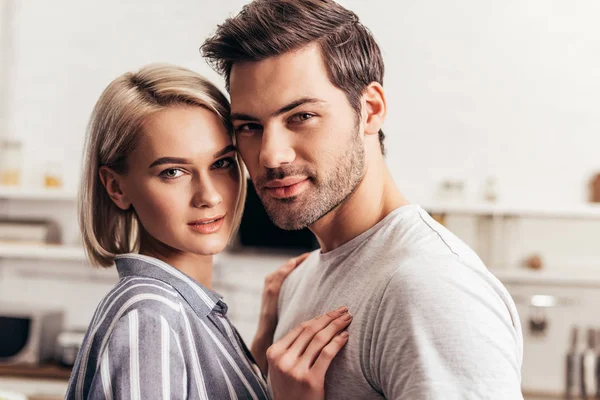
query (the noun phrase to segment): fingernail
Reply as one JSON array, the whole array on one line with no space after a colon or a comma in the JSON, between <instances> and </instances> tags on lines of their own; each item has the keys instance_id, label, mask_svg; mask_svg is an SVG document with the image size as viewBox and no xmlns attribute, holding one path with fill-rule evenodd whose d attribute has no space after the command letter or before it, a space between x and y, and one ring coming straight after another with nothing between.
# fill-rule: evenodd
<instances>
[{"instance_id":1,"label":"fingernail","mask_svg":"<svg viewBox=\"0 0 600 400\"><path fill-rule=\"evenodd\" d=\"M344 338L347 338L349 335L347 331L344 331L339 334L339 335Z\"/></svg>"},{"instance_id":2,"label":"fingernail","mask_svg":"<svg viewBox=\"0 0 600 400\"><path fill-rule=\"evenodd\" d=\"M345 306L343 306L339 307L336 311L342 313L349 311L347 310L349 309Z\"/></svg>"},{"instance_id":3,"label":"fingernail","mask_svg":"<svg viewBox=\"0 0 600 400\"><path fill-rule=\"evenodd\" d=\"M346 314L342 316L342 320L346 320L344 321L352 319L353 317L350 313L346 313Z\"/></svg>"}]
</instances>

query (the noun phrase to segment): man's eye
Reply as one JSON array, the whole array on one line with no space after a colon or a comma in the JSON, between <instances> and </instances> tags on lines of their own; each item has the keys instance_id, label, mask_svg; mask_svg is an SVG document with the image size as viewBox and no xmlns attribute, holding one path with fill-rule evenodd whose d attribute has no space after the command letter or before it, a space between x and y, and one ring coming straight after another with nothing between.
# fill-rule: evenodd
<instances>
[{"instance_id":1,"label":"man's eye","mask_svg":"<svg viewBox=\"0 0 600 400\"><path fill-rule=\"evenodd\" d=\"M229 168L235 165L235 161L232 157L228 157L219 160L214 163L213 166L214 169L224 169Z\"/></svg>"},{"instance_id":2,"label":"man's eye","mask_svg":"<svg viewBox=\"0 0 600 400\"><path fill-rule=\"evenodd\" d=\"M237 127L235 129L236 134L244 136L250 136L257 132L259 132L262 128L259 124L251 123L247 123L249 124L244 124Z\"/></svg>"},{"instance_id":3,"label":"man's eye","mask_svg":"<svg viewBox=\"0 0 600 400\"><path fill-rule=\"evenodd\" d=\"M175 168L171 168L163 171L159 174L160 177L168 179L174 179L180 177L183 173L184 172L179 169Z\"/></svg>"},{"instance_id":4,"label":"man's eye","mask_svg":"<svg viewBox=\"0 0 600 400\"><path fill-rule=\"evenodd\" d=\"M314 117L314 114L308 113L300 113L292 116L290 119L291 122L303 122L308 120Z\"/></svg>"}]
</instances>

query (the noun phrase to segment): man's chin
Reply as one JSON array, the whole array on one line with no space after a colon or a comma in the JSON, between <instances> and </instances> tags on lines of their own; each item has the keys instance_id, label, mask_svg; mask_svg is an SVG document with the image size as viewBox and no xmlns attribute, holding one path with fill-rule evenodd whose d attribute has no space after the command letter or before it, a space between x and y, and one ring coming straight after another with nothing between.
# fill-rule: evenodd
<instances>
[{"instance_id":1,"label":"man's chin","mask_svg":"<svg viewBox=\"0 0 600 400\"><path fill-rule=\"evenodd\" d=\"M281 202L278 206L278 211L269 210L269 209L266 210L268 215L271 220L278 228L291 231L304 229L308 226L310 221L303 220L299 220L298 217L304 215L301 210L301 207L291 207L283 212L282 208L286 207L286 204L281 204Z\"/></svg>"},{"instance_id":2,"label":"man's chin","mask_svg":"<svg viewBox=\"0 0 600 400\"><path fill-rule=\"evenodd\" d=\"M274 224L280 229L288 231L296 231L301 230L308 227L309 225L303 222L302 222L286 220L284 221L273 221Z\"/></svg>"}]
</instances>

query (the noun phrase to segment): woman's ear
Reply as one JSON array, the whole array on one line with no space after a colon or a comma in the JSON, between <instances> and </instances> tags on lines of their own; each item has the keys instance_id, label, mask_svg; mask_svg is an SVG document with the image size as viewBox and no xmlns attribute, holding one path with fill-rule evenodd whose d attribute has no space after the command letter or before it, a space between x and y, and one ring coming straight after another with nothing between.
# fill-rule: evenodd
<instances>
[{"instance_id":1,"label":"woman's ear","mask_svg":"<svg viewBox=\"0 0 600 400\"><path fill-rule=\"evenodd\" d=\"M122 187L123 181L122 177L113 170L106 166L102 166L99 171L99 176L102 183L109 196L115 204L118 207L123 210L127 210L132 206L130 201L124 192Z\"/></svg>"},{"instance_id":2,"label":"woman's ear","mask_svg":"<svg viewBox=\"0 0 600 400\"><path fill-rule=\"evenodd\" d=\"M362 96L364 133L370 135L377 135L379 132L384 122L387 110L387 106L383 87L378 82L372 82L364 91Z\"/></svg>"}]
</instances>

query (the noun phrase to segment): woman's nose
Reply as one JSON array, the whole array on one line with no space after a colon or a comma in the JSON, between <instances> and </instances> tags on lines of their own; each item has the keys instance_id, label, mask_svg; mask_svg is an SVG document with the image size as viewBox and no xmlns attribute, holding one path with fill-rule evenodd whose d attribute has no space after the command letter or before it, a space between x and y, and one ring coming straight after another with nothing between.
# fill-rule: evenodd
<instances>
[{"instance_id":1,"label":"woman's nose","mask_svg":"<svg viewBox=\"0 0 600 400\"><path fill-rule=\"evenodd\" d=\"M193 206L199 208L211 208L216 206L221 203L223 199L221 195L212 181L208 178L201 178L199 184L196 185L195 192L192 200L193 202Z\"/></svg>"}]
</instances>

